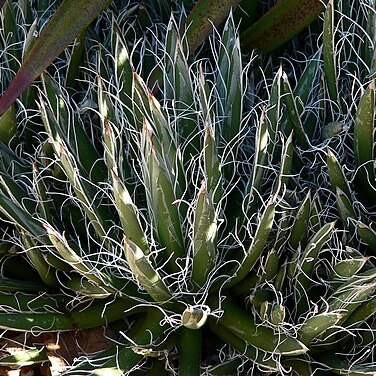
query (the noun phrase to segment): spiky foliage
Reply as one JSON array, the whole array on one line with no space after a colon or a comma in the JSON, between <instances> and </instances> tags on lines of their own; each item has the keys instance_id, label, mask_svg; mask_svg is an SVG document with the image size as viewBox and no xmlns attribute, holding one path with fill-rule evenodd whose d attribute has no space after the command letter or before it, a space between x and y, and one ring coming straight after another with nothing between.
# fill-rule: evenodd
<instances>
[{"instance_id":1,"label":"spiky foliage","mask_svg":"<svg viewBox=\"0 0 376 376\"><path fill-rule=\"evenodd\" d=\"M232 17L212 40L209 58L189 61L185 40L179 38L179 27L172 18L165 31L159 26L143 44L129 44L132 30L124 26L122 14L102 17L103 35L88 40L78 81L67 80L76 86L64 88L67 74L63 63L42 76L35 122L43 123L44 131L30 136L33 146L20 144L14 155L12 143L2 147L0 208L13 227L6 232L8 243L17 245L16 257L37 272L38 282L20 281L22 272L2 281L0 325L4 330L43 332L74 330L110 324L119 334L114 347L89 359L81 359L65 374L128 374L135 370L184 375L215 374L346 374L367 375L376 373L373 358L375 298L375 267L372 257L376 235L372 227L374 90L373 76L374 4L359 1L362 12L344 0L334 7L330 1L323 20L311 28L303 48L290 53L295 59L304 53L304 67L292 60L281 68L273 59L252 56L245 69ZM159 68L149 81L142 78L153 60ZM315 30L325 30L318 36L322 49L316 52ZM360 35L364 36L358 50L352 48ZM26 113L10 114L15 121Z\"/></svg>"}]
</instances>

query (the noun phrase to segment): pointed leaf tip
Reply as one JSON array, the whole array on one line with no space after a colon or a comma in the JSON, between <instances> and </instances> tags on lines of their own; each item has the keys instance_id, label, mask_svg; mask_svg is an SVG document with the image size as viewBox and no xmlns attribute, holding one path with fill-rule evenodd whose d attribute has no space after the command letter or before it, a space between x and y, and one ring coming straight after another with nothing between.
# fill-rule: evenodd
<instances>
[{"instance_id":1,"label":"pointed leaf tip","mask_svg":"<svg viewBox=\"0 0 376 376\"><path fill-rule=\"evenodd\" d=\"M92 0L88 1L64 0L35 43L5 93L0 99L0 115L4 113L14 102L19 96L52 62L74 39L79 32L86 27L106 8L110 5L111 0ZM0 0L0 8L5 1Z\"/></svg>"}]
</instances>

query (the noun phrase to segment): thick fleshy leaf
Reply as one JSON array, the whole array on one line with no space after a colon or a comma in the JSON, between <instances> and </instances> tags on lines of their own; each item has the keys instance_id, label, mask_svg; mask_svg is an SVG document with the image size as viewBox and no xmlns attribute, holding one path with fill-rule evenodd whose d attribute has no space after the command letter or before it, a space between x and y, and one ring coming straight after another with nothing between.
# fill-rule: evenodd
<instances>
[{"instance_id":1,"label":"thick fleshy leaf","mask_svg":"<svg viewBox=\"0 0 376 376\"><path fill-rule=\"evenodd\" d=\"M0 363L2 367L11 367L15 368L33 365L40 363L48 362L48 357L45 349L40 350L38 349L30 349L32 350L18 351L14 354L0 358Z\"/></svg>"},{"instance_id":2,"label":"thick fleshy leaf","mask_svg":"<svg viewBox=\"0 0 376 376\"><path fill-rule=\"evenodd\" d=\"M61 5L40 36L24 61L22 65L3 96L0 100L0 114L4 113L13 103L16 99L51 63L74 39L79 32L90 24L104 9L110 5L111 0L95 0L85 1L65 0Z\"/></svg>"},{"instance_id":3,"label":"thick fleshy leaf","mask_svg":"<svg viewBox=\"0 0 376 376\"><path fill-rule=\"evenodd\" d=\"M218 73L216 79L216 86L219 98L217 112L220 120L219 125L221 129L224 140L228 143L234 140L239 134L241 125L243 109L242 97L243 93L243 87L241 71L242 69L242 62L240 44L237 34L236 26L231 15L225 24L222 38L222 42L219 49L218 56Z\"/></svg>"},{"instance_id":4,"label":"thick fleshy leaf","mask_svg":"<svg viewBox=\"0 0 376 376\"><path fill-rule=\"evenodd\" d=\"M319 0L308 0L304 1L296 0L280 0L268 12L241 35L241 41L244 47L250 49L257 49L265 53L270 52L289 40L310 24L324 10L323 1Z\"/></svg>"},{"instance_id":5,"label":"thick fleshy leaf","mask_svg":"<svg viewBox=\"0 0 376 376\"><path fill-rule=\"evenodd\" d=\"M199 0L194 7L188 16L186 23L187 27L189 27L186 34L190 52L193 53L205 40L210 34L212 32L213 26L218 27L228 16L232 7L236 7L240 0Z\"/></svg>"},{"instance_id":6,"label":"thick fleshy leaf","mask_svg":"<svg viewBox=\"0 0 376 376\"><path fill-rule=\"evenodd\" d=\"M126 310L132 308L130 301L121 299L123 300L103 301L99 302L86 307L66 313L46 311L42 312L36 312L28 311L24 312L0 313L0 328L7 330L18 331L27 331L31 329L36 333L49 332L55 332L68 331L95 327L107 324L123 318Z\"/></svg>"}]
</instances>

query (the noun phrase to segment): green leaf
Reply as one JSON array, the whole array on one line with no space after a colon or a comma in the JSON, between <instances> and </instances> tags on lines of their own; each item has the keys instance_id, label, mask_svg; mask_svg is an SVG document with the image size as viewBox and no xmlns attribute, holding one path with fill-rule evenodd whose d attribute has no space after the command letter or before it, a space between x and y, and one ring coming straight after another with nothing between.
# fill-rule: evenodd
<instances>
[{"instance_id":1,"label":"green leaf","mask_svg":"<svg viewBox=\"0 0 376 376\"><path fill-rule=\"evenodd\" d=\"M215 135L215 128L207 124L205 128L204 145L204 169L206 177L207 183L207 191L211 193L213 197L213 201L216 206L222 197L223 192L222 185L221 163L216 144Z\"/></svg>"},{"instance_id":2,"label":"green leaf","mask_svg":"<svg viewBox=\"0 0 376 376\"><path fill-rule=\"evenodd\" d=\"M29 172L29 169L27 165L25 160L22 159L10 149L2 142L0 140L0 167L7 171L13 171L11 172L15 175L22 174Z\"/></svg>"},{"instance_id":3,"label":"green leaf","mask_svg":"<svg viewBox=\"0 0 376 376\"><path fill-rule=\"evenodd\" d=\"M0 99L0 114L4 113L14 102L21 93L31 84L74 39L79 32L90 24L104 9L110 5L111 0L94 0L86 1L64 0L53 17L50 21L29 53L21 67L12 81L4 95Z\"/></svg>"},{"instance_id":4,"label":"green leaf","mask_svg":"<svg viewBox=\"0 0 376 376\"><path fill-rule=\"evenodd\" d=\"M361 190L367 201L373 204L376 203L374 199L376 182L375 172L373 167L374 153L374 130L375 108L375 98L376 86L374 81L372 81L365 90L360 99L357 110L354 126L354 154L356 167L358 167L357 176L359 183L359 190Z\"/></svg>"},{"instance_id":5,"label":"green leaf","mask_svg":"<svg viewBox=\"0 0 376 376\"><path fill-rule=\"evenodd\" d=\"M301 114L297 105L297 101L291 87L286 73L282 73L282 78L284 95L284 99L289 120L290 120L291 126L295 134L296 141L298 146L305 150L309 149L310 145L310 142L303 125L301 117ZM289 133L290 129L285 130L285 132Z\"/></svg>"},{"instance_id":6,"label":"green leaf","mask_svg":"<svg viewBox=\"0 0 376 376\"><path fill-rule=\"evenodd\" d=\"M337 74L335 49L334 36L334 4L333 0L330 0L326 9L324 16L323 48L324 73L327 86L329 94L331 100L336 101L338 96L338 92L337 83L338 83Z\"/></svg>"},{"instance_id":7,"label":"green leaf","mask_svg":"<svg viewBox=\"0 0 376 376\"><path fill-rule=\"evenodd\" d=\"M0 313L0 329L18 331L32 331L36 333L45 332L53 332L68 331L95 327L107 324L125 317L124 311L129 311L132 307L132 303L122 299L109 302L105 301L92 304L84 309L81 308L68 313L70 314L52 311L36 312L31 312Z\"/></svg>"},{"instance_id":8,"label":"green leaf","mask_svg":"<svg viewBox=\"0 0 376 376\"><path fill-rule=\"evenodd\" d=\"M282 95L283 91L282 84L282 67L280 67L273 80L272 86L270 92L269 100L266 109L266 115L268 126L270 141L268 145L268 152L270 155L276 147L278 131L280 130L280 119L282 100Z\"/></svg>"},{"instance_id":9,"label":"green leaf","mask_svg":"<svg viewBox=\"0 0 376 376\"><path fill-rule=\"evenodd\" d=\"M311 198L311 194L309 190L308 193L301 203L299 208L296 213L294 223L291 229L291 233L289 239L289 243L291 247L296 251L301 243L305 244L307 236L310 214L310 209L312 201Z\"/></svg>"},{"instance_id":10,"label":"green leaf","mask_svg":"<svg viewBox=\"0 0 376 376\"><path fill-rule=\"evenodd\" d=\"M335 355L329 352L323 352L314 357L324 366L329 367L332 373L340 375L355 376L374 376L376 373L376 368L374 363L368 364L370 363L349 362L346 358Z\"/></svg>"},{"instance_id":11,"label":"green leaf","mask_svg":"<svg viewBox=\"0 0 376 376\"><path fill-rule=\"evenodd\" d=\"M217 323L224 326L228 330L258 349L268 352L284 355L296 355L303 354L308 351L307 347L295 338L285 333L281 332L274 333L273 329L264 325L258 324L255 323L253 315L238 306L238 305L227 298L221 302L221 308L223 312L222 316L218 319ZM212 309L216 308L218 302L217 298L209 298L209 304ZM212 323L213 319L209 318Z\"/></svg>"},{"instance_id":12,"label":"green leaf","mask_svg":"<svg viewBox=\"0 0 376 376\"><path fill-rule=\"evenodd\" d=\"M16 113L15 108L14 106L11 106L4 114L0 116L0 139L3 143L8 144L12 137L16 135L17 129Z\"/></svg>"},{"instance_id":13,"label":"green leaf","mask_svg":"<svg viewBox=\"0 0 376 376\"><path fill-rule=\"evenodd\" d=\"M204 183L199 191L194 216L193 243L193 253L192 276L192 280L199 285L201 288L205 283L209 274L215 265L217 229L217 220L211 194L207 192L205 185Z\"/></svg>"},{"instance_id":14,"label":"green leaf","mask_svg":"<svg viewBox=\"0 0 376 376\"><path fill-rule=\"evenodd\" d=\"M348 181L343 170L343 169L334 153L328 148L326 163L327 163L328 172L333 191L336 191L337 188L341 189L341 191L349 197L351 197L349 182Z\"/></svg>"},{"instance_id":15,"label":"green leaf","mask_svg":"<svg viewBox=\"0 0 376 376\"><path fill-rule=\"evenodd\" d=\"M105 274L89 261L87 257L81 257L78 247L74 244L70 244L67 239L50 225L46 224L45 227L49 237L56 250L64 260L68 262L77 272L85 277L95 285L99 286L111 293L120 292L119 290L125 285L124 281L121 281L115 277Z\"/></svg>"},{"instance_id":16,"label":"green leaf","mask_svg":"<svg viewBox=\"0 0 376 376\"><path fill-rule=\"evenodd\" d=\"M187 146L184 151L184 160L188 161L192 154L194 156L199 148L199 138L197 132L197 125L196 116L193 110L195 107L192 79L186 54L184 50L184 41L179 36L178 26L172 16L168 25L166 37L166 52L164 55L164 63L165 69L163 69L163 82L165 90L165 98L174 102L174 109L177 115L177 128L183 141L190 139L186 144Z\"/></svg>"},{"instance_id":17,"label":"green leaf","mask_svg":"<svg viewBox=\"0 0 376 376\"><path fill-rule=\"evenodd\" d=\"M219 127L226 143L230 143L239 134L243 112L242 99L243 92L242 75L242 60L239 40L236 34L236 27L231 15L225 24L218 55L218 73L216 79L216 87L218 91L217 115L220 120Z\"/></svg>"},{"instance_id":18,"label":"green leaf","mask_svg":"<svg viewBox=\"0 0 376 376\"><path fill-rule=\"evenodd\" d=\"M308 243L301 256L299 261L297 263L298 267L295 271L294 279L296 299L298 302L298 308L301 313L306 309L306 304L308 304L307 297L307 291L312 284L312 277L316 263L317 263L320 251L324 245L331 237L336 222L326 223L320 230L318 230Z\"/></svg>"},{"instance_id":19,"label":"green leaf","mask_svg":"<svg viewBox=\"0 0 376 376\"><path fill-rule=\"evenodd\" d=\"M67 88L75 86L75 80L78 76L80 66L82 62L83 53L84 53L86 39L87 33L87 28L83 28L79 33L75 41L75 44L73 48L66 75L66 84Z\"/></svg>"},{"instance_id":20,"label":"green leaf","mask_svg":"<svg viewBox=\"0 0 376 376\"><path fill-rule=\"evenodd\" d=\"M202 341L202 331L189 329L185 327L181 327L179 331L179 338L178 342L179 348L179 375L184 376L197 376L201 375L201 363Z\"/></svg>"},{"instance_id":21,"label":"green leaf","mask_svg":"<svg viewBox=\"0 0 376 376\"><path fill-rule=\"evenodd\" d=\"M342 317L341 313L335 312L326 312L317 314L308 318L299 329L298 334L299 332L299 338L301 342L308 346L313 339L318 336L329 328L337 324Z\"/></svg>"},{"instance_id":22,"label":"green leaf","mask_svg":"<svg viewBox=\"0 0 376 376\"><path fill-rule=\"evenodd\" d=\"M356 118L354 125L354 151L356 164L359 168L363 164L368 163L373 160L374 145L373 144L374 140L373 131L374 133L375 99L375 82L373 80L365 90L359 102ZM363 182L367 182L366 178Z\"/></svg>"},{"instance_id":23,"label":"green leaf","mask_svg":"<svg viewBox=\"0 0 376 376\"><path fill-rule=\"evenodd\" d=\"M357 232L359 236L361 241L365 243L372 252L376 252L376 232L371 228L365 224L359 221L357 224Z\"/></svg>"},{"instance_id":24,"label":"green leaf","mask_svg":"<svg viewBox=\"0 0 376 376\"><path fill-rule=\"evenodd\" d=\"M45 294L41 295L40 292L33 294L24 294L19 292L6 294L1 292L0 296L0 312L9 312L10 310L17 311L23 311L44 312L47 310L51 310L58 311L58 308L67 305L71 299L71 297L64 295L47 295Z\"/></svg>"},{"instance_id":25,"label":"green leaf","mask_svg":"<svg viewBox=\"0 0 376 376\"><path fill-rule=\"evenodd\" d=\"M42 281L48 286L54 287L58 286L58 282L55 274L55 270L47 263L40 249L32 238L23 231L21 229L20 233L23 244L25 248L27 257L31 263L38 273Z\"/></svg>"},{"instance_id":26,"label":"green leaf","mask_svg":"<svg viewBox=\"0 0 376 376\"><path fill-rule=\"evenodd\" d=\"M3 11L2 20L3 18L2 27L2 35L4 35L6 39L7 46L5 50L7 54L6 63L11 71L14 72L19 68L19 63L21 56L21 51L18 44L20 41L18 37L17 28L18 28L16 14L16 9L13 2L8 0L5 4Z\"/></svg>"},{"instance_id":27,"label":"green leaf","mask_svg":"<svg viewBox=\"0 0 376 376\"><path fill-rule=\"evenodd\" d=\"M243 280L256 263L265 247L267 241L274 221L275 214L275 210L276 204L273 196L266 205L264 210L261 216L257 229L253 238L251 244L248 249L247 253L242 261L240 266L234 274L232 278L227 284L228 288L237 284Z\"/></svg>"},{"instance_id":28,"label":"green leaf","mask_svg":"<svg viewBox=\"0 0 376 376\"><path fill-rule=\"evenodd\" d=\"M18 351L11 355L0 358L0 363L1 367L20 367L32 365L40 363L48 362L48 358L47 354L46 349L39 350L37 349L30 349L32 350Z\"/></svg>"},{"instance_id":29,"label":"green leaf","mask_svg":"<svg viewBox=\"0 0 376 376\"><path fill-rule=\"evenodd\" d=\"M265 369L269 371L278 371L278 362L266 352L257 347L256 347L245 341L230 331L225 327L216 323L209 322L209 326L212 332L213 332L226 343L235 349L239 353L243 355L254 363L259 365ZM233 375L237 374L237 370L234 372L228 373L218 373L210 372L210 375Z\"/></svg>"},{"instance_id":30,"label":"green leaf","mask_svg":"<svg viewBox=\"0 0 376 376\"><path fill-rule=\"evenodd\" d=\"M184 256L184 239L181 226L181 221L180 216L176 202L176 196L174 190L174 181L170 170L155 146L156 137L153 137L150 130L144 129L143 138L144 136L144 153L146 161L143 167L147 191L148 208L150 217L154 223L159 242L165 248L164 252L167 260L169 259L168 263L172 270L178 271L177 259Z\"/></svg>"},{"instance_id":31,"label":"green leaf","mask_svg":"<svg viewBox=\"0 0 376 376\"><path fill-rule=\"evenodd\" d=\"M293 132L287 139L283 147L281 155L281 165L278 177L274 183L273 192L275 195L279 194L283 194L283 193L288 185L291 175L291 169L292 167L294 150L293 149Z\"/></svg>"},{"instance_id":32,"label":"green leaf","mask_svg":"<svg viewBox=\"0 0 376 376\"><path fill-rule=\"evenodd\" d=\"M65 141L69 149L75 157L75 159L85 170L92 180L97 183L105 181L108 176L108 172L104 163L85 130L84 126L76 114L70 108L68 104L68 99L63 94L58 84L46 73L41 76L44 91L48 99L49 106L46 106L41 100L41 106L43 117L43 122L48 133L55 139L59 137Z\"/></svg>"},{"instance_id":33,"label":"green leaf","mask_svg":"<svg viewBox=\"0 0 376 376\"><path fill-rule=\"evenodd\" d=\"M77 162L75 157L68 149L67 143L62 140L59 135L57 122L50 110L44 106L42 101L41 110L42 120L51 139L55 152L59 158L63 169L70 182L73 189L79 200L81 206L89 218L94 229L100 239L104 239L106 246L110 247L111 245L107 237L109 234L116 236L112 228L113 222L113 216L105 205L101 205L99 197L100 187L90 180L86 173Z\"/></svg>"},{"instance_id":34,"label":"green leaf","mask_svg":"<svg viewBox=\"0 0 376 376\"><path fill-rule=\"evenodd\" d=\"M354 223L358 217L353 204L349 198L340 188L336 188L336 202L339 214L340 217L344 226L349 232L350 237L355 231L355 227Z\"/></svg>"},{"instance_id":35,"label":"green leaf","mask_svg":"<svg viewBox=\"0 0 376 376\"><path fill-rule=\"evenodd\" d=\"M36 206L33 200L33 196L26 192L24 188L16 182L15 178L1 172L0 173L0 188L2 192L16 204L21 208L23 208L30 213L34 213Z\"/></svg>"},{"instance_id":36,"label":"green leaf","mask_svg":"<svg viewBox=\"0 0 376 376\"><path fill-rule=\"evenodd\" d=\"M37 282L27 281L12 279L4 278L0 278L0 291L13 292L24 292L37 293L46 290L46 286L44 284Z\"/></svg>"},{"instance_id":37,"label":"green leaf","mask_svg":"<svg viewBox=\"0 0 376 376\"><path fill-rule=\"evenodd\" d=\"M341 261L337 262L334 266L332 271L329 276L330 279L334 279L341 280L352 277L358 273L363 267L369 258L361 256L347 258Z\"/></svg>"},{"instance_id":38,"label":"green leaf","mask_svg":"<svg viewBox=\"0 0 376 376\"><path fill-rule=\"evenodd\" d=\"M262 112L260 119L257 124L255 141L256 143L253 165L252 175L249 180L247 184L246 191L247 198L246 207L246 211L248 215L252 215L256 210L260 195L262 183L262 179L268 163L268 157L269 133L268 124L265 118L265 114L266 113Z\"/></svg>"},{"instance_id":39,"label":"green leaf","mask_svg":"<svg viewBox=\"0 0 376 376\"><path fill-rule=\"evenodd\" d=\"M171 294L168 288L157 271L138 246L129 239L125 239L124 248L125 256L132 272L138 281L154 300L158 302L166 302L171 298Z\"/></svg>"},{"instance_id":40,"label":"green leaf","mask_svg":"<svg viewBox=\"0 0 376 376\"><path fill-rule=\"evenodd\" d=\"M64 286L70 289L79 295L90 297L94 299L101 299L109 297L111 294L105 289L100 286L96 285L85 279L74 275L70 277L70 279L64 282Z\"/></svg>"},{"instance_id":41,"label":"green leaf","mask_svg":"<svg viewBox=\"0 0 376 376\"><path fill-rule=\"evenodd\" d=\"M113 172L112 173L113 189L116 206L118 212L125 236L136 244L143 252L146 256L150 253L148 241L146 236L142 228L139 217L139 212L130 195L127 189L119 177Z\"/></svg>"},{"instance_id":42,"label":"green leaf","mask_svg":"<svg viewBox=\"0 0 376 376\"><path fill-rule=\"evenodd\" d=\"M31 233L45 243L49 243L46 237L46 232L40 222L29 214L28 212L12 202L10 199L1 193L0 194L0 211L8 217L13 223L22 228L27 232Z\"/></svg>"}]
</instances>

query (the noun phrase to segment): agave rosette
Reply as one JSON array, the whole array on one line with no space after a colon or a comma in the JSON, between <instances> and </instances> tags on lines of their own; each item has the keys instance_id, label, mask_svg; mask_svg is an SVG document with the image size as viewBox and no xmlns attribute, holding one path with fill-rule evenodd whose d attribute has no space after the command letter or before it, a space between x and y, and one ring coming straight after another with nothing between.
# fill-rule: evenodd
<instances>
[{"instance_id":1,"label":"agave rosette","mask_svg":"<svg viewBox=\"0 0 376 376\"><path fill-rule=\"evenodd\" d=\"M38 282L23 281L19 272L1 280L2 301L9 311L0 314L0 326L5 330L57 332L111 325L119 334L115 346L84 361L80 358L66 374L98 373L127 374L141 366L141 372L178 372L182 375L217 374L239 374L245 370L286 374L290 368L298 375L325 372L368 375L375 371L365 360L353 362L365 346L374 346L373 331L364 335L364 327L374 327L375 266L370 256L376 247L376 233L372 227L372 205L366 194L372 192L373 160L374 82L361 70L355 72L364 83L364 93L357 95L348 113L340 99L352 96L345 75L350 64L337 65L337 61L348 57L345 48L335 51L333 42L339 27L346 29L346 24L334 26L336 12L352 12L343 0L335 9L330 1L324 16L323 50L318 52L308 43L304 51L313 58L295 70L296 84L287 69L274 66L264 56L254 57L245 69L233 17L212 39L211 58L196 60L188 54L186 40L178 35L181 28L171 18L163 42L156 37L134 46L131 55L126 42L129 31L122 29L121 18L104 17L107 45L90 41L91 49L85 49L83 81L64 80L77 86L65 88L62 76L44 73L39 86L38 113L44 130L37 138L35 150L13 152L12 144L1 144L0 207L9 226L3 261L4 271L10 274L9 248L24 265ZM148 66L135 68L136 58L144 53L159 64L148 83L153 82L153 93L144 79ZM355 153L343 160L355 169L355 180L350 182L336 155L351 146ZM354 119L354 131L348 132L337 119ZM372 74L373 58L365 47L364 64ZM261 62L271 73L264 81L256 67ZM355 20L361 25L366 19L366 11ZM23 114L7 113L13 122ZM57 72L66 72L64 67L57 65ZM66 304L69 314L60 309ZM322 71L324 86L319 84Z\"/></svg>"}]
</instances>

